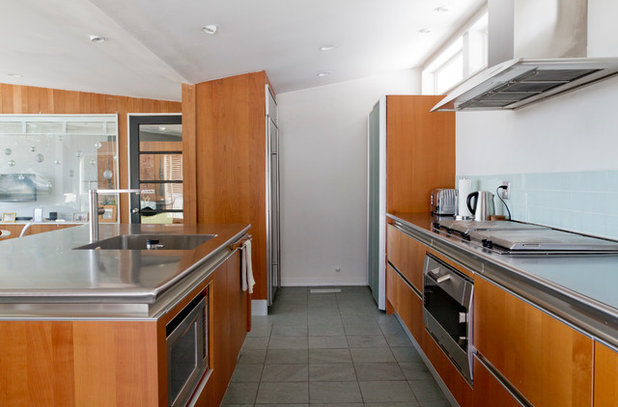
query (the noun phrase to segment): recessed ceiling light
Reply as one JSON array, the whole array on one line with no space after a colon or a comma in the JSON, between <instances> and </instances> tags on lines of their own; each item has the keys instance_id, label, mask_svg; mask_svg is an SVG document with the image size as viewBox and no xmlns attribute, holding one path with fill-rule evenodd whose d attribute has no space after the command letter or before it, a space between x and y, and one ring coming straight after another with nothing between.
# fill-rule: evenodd
<instances>
[{"instance_id":1,"label":"recessed ceiling light","mask_svg":"<svg viewBox=\"0 0 618 407\"><path fill-rule=\"evenodd\" d=\"M440 13L443 12L448 12L449 10L449 8L445 6L440 6L435 8L434 7L434 12Z\"/></svg>"},{"instance_id":2,"label":"recessed ceiling light","mask_svg":"<svg viewBox=\"0 0 618 407\"><path fill-rule=\"evenodd\" d=\"M8 76L15 78L22 78L23 76L22 74L14 73L9 73Z\"/></svg>"},{"instance_id":3,"label":"recessed ceiling light","mask_svg":"<svg viewBox=\"0 0 618 407\"><path fill-rule=\"evenodd\" d=\"M98 35L94 35L93 34L89 35L89 38L92 43L102 43L106 41L106 38L102 36Z\"/></svg>"},{"instance_id":4,"label":"recessed ceiling light","mask_svg":"<svg viewBox=\"0 0 618 407\"><path fill-rule=\"evenodd\" d=\"M316 74L316 76L321 77L325 77L330 75L330 73L328 72L320 72Z\"/></svg>"},{"instance_id":5,"label":"recessed ceiling light","mask_svg":"<svg viewBox=\"0 0 618 407\"><path fill-rule=\"evenodd\" d=\"M201 30L205 33L212 35L216 34L218 30L218 26L214 24L210 24L202 27Z\"/></svg>"},{"instance_id":6,"label":"recessed ceiling light","mask_svg":"<svg viewBox=\"0 0 618 407\"><path fill-rule=\"evenodd\" d=\"M334 45L325 45L320 47L320 51L330 51L336 48L336 46Z\"/></svg>"},{"instance_id":7,"label":"recessed ceiling light","mask_svg":"<svg viewBox=\"0 0 618 407\"><path fill-rule=\"evenodd\" d=\"M431 30L428 28L423 28L418 31L418 32L422 34L426 34L431 33Z\"/></svg>"}]
</instances>

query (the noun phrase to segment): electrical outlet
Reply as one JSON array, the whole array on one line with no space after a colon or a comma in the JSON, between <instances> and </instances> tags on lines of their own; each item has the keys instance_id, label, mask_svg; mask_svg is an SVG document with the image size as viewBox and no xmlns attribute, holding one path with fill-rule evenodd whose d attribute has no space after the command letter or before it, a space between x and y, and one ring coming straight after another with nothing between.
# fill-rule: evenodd
<instances>
[{"instance_id":1,"label":"electrical outlet","mask_svg":"<svg viewBox=\"0 0 618 407\"><path fill-rule=\"evenodd\" d=\"M341 272L342 268L341 270L341 267L336 267L335 270L337 272Z\"/></svg>"},{"instance_id":2,"label":"electrical outlet","mask_svg":"<svg viewBox=\"0 0 618 407\"><path fill-rule=\"evenodd\" d=\"M501 185L504 186L506 186L506 189L500 189L500 191L502 199L506 200L510 199L511 194L510 187L510 182L508 181L503 181Z\"/></svg>"}]
</instances>

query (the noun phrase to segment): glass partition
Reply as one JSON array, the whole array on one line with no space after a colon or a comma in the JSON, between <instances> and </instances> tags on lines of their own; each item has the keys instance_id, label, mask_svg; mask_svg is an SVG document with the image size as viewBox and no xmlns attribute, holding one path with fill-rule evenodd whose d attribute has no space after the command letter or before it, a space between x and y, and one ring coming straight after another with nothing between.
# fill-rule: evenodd
<instances>
[{"instance_id":1,"label":"glass partition","mask_svg":"<svg viewBox=\"0 0 618 407\"><path fill-rule=\"evenodd\" d=\"M117 115L0 115L0 213L14 213L19 221L35 217L34 221L41 221L58 219L70 222L85 222L87 217L89 189L118 189L118 152ZM101 195L99 204L106 208L103 222L118 222L118 195ZM42 212L42 216L34 215Z\"/></svg>"}]
</instances>

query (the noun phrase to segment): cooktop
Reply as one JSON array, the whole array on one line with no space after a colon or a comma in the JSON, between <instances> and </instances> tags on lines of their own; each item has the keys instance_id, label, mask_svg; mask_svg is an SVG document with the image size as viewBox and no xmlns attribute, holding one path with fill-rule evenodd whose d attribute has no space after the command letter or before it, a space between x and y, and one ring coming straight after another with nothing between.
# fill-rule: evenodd
<instances>
[{"instance_id":1,"label":"cooktop","mask_svg":"<svg viewBox=\"0 0 618 407\"><path fill-rule=\"evenodd\" d=\"M504 254L572 254L595 253L618 253L618 241L589 236L573 232L564 231L542 226L513 221L458 221L450 219L441 219L433 223L434 228L448 233L457 235L463 239Z\"/></svg>"}]
</instances>

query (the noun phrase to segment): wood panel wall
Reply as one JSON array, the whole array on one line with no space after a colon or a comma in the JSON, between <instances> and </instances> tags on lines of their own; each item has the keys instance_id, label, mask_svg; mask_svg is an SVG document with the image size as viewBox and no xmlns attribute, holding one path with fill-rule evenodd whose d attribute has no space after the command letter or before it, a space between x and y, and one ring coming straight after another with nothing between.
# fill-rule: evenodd
<instances>
[{"instance_id":1,"label":"wood panel wall","mask_svg":"<svg viewBox=\"0 0 618 407\"><path fill-rule=\"evenodd\" d=\"M128 188L128 148L127 113L181 113L181 102L139 98L84 92L5 84L0 84L0 113L5 114L118 114L118 127L120 182L120 188ZM128 202L127 195L123 193L120 197L121 209L121 223L129 223Z\"/></svg>"},{"instance_id":2,"label":"wood panel wall","mask_svg":"<svg viewBox=\"0 0 618 407\"><path fill-rule=\"evenodd\" d=\"M455 112L430 112L431 108L443 98L442 96L393 95L387 98L387 212L428 212L430 208L430 193L432 189L441 187L454 188L455 178Z\"/></svg>"},{"instance_id":3,"label":"wood panel wall","mask_svg":"<svg viewBox=\"0 0 618 407\"><path fill-rule=\"evenodd\" d=\"M186 115L183 121L185 129L190 129L188 117L192 114L195 118L195 137L183 137L184 151L188 153L194 144L195 158L196 218L198 223L250 223L252 227L250 232L253 236L252 249L253 271L256 283L252 299L267 299L266 252L266 174L265 96L266 72L256 72L183 87L183 111ZM190 167L188 154L185 158L185 166ZM185 215L188 220L191 215L188 210Z\"/></svg>"}]
</instances>

